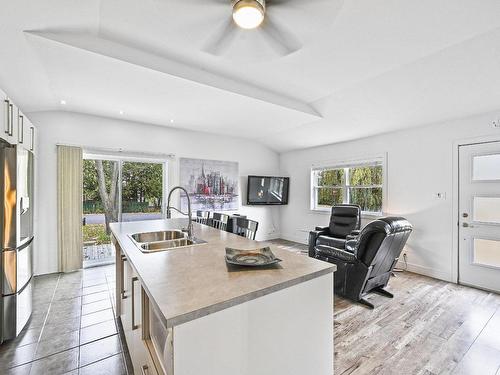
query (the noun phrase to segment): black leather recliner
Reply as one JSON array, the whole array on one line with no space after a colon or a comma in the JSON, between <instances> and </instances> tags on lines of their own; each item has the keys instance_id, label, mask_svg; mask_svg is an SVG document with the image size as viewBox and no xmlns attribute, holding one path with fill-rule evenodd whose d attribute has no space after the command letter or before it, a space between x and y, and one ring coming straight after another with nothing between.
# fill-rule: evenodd
<instances>
[{"instance_id":1,"label":"black leather recliner","mask_svg":"<svg viewBox=\"0 0 500 375\"><path fill-rule=\"evenodd\" d=\"M311 231L309 237L309 256L314 257L315 246L322 245L343 249L344 249L346 241L351 235L358 235L361 223L361 208L357 205L337 205L332 207L329 226L325 227L316 227L315 231Z\"/></svg>"},{"instance_id":2,"label":"black leather recliner","mask_svg":"<svg viewBox=\"0 0 500 375\"><path fill-rule=\"evenodd\" d=\"M363 228L358 237L347 240L345 250L320 244L315 247L314 257L337 265L334 287L336 293L363 304L374 309L373 304L363 298L367 293L374 291L391 298L394 296L384 289L387 285L393 270L412 230L412 225L405 219L401 217L385 217L373 221Z\"/></svg>"}]
</instances>

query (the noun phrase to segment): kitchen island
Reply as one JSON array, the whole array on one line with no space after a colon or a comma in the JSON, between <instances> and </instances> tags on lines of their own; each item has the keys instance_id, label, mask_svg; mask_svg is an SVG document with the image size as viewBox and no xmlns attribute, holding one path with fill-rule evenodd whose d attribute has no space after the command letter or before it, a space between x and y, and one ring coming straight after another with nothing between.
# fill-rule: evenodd
<instances>
[{"instance_id":1,"label":"kitchen island","mask_svg":"<svg viewBox=\"0 0 500 375\"><path fill-rule=\"evenodd\" d=\"M143 253L132 235L139 233L162 232L184 228L188 225L185 218L110 224L116 251L116 313L122 324L135 373L149 375L329 375L333 374L333 274L336 266L270 246L272 251L282 262L264 269L230 267L225 262L225 248L252 249L265 246L265 242L257 242L203 225L194 223L194 237L207 242L162 251Z\"/></svg>"}]
</instances>

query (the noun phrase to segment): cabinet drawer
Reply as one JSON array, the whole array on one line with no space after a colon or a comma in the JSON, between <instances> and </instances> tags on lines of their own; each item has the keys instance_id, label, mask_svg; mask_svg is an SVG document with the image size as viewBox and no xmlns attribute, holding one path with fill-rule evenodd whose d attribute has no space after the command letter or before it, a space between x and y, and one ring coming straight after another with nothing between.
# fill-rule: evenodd
<instances>
[{"instance_id":1,"label":"cabinet drawer","mask_svg":"<svg viewBox=\"0 0 500 375\"><path fill-rule=\"evenodd\" d=\"M146 361L140 366L140 370L138 373L136 370L136 374L145 375L160 375L157 371L153 360L149 354L149 352Z\"/></svg>"},{"instance_id":2,"label":"cabinet drawer","mask_svg":"<svg viewBox=\"0 0 500 375\"><path fill-rule=\"evenodd\" d=\"M132 351L129 350L134 368L134 374L159 375L147 345L147 341L142 339L142 334L141 333L137 334L133 334L132 343Z\"/></svg>"},{"instance_id":3,"label":"cabinet drawer","mask_svg":"<svg viewBox=\"0 0 500 375\"><path fill-rule=\"evenodd\" d=\"M123 269L123 279L124 283L123 288L123 292L119 297L121 305L121 314L120 316L123 328L126 335L132 331L131 326L132 326L131 319L132 318L131 313L132 308L130 290L131 292L131 286L132 270L128 262L125 262Z\"/></svg>"},{"instance_id":4,"label":"cabinet drawer","mask_svg":"<svg viewBox=\"0 0 500 375\"><path fill-rule=\"evenodd\" d=\"M150 346L162 368L163 372L167 375L173 375L173 329L167 329L156 314L150 305L149 312L149 329L151 345Z\"/></svg>"}]
</instances>

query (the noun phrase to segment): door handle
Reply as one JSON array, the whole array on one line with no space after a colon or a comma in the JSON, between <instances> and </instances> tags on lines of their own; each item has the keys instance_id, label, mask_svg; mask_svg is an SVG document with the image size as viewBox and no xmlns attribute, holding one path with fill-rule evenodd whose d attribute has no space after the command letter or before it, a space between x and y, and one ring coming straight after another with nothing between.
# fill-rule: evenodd
<instances>
[{"instance_id":1,"label":"door handle","mask_svg":"<svg viewBox=\"0 0 500 375\"><path fill-rule=\"evenodd\" d=\"M33 151L34 151L35 143L35 128L33 127L30 128L31 134L31 141L30 150Z\"/></svg>"},{"instance_id":2,"label":"door handle","mask_svg":"<svg viewBox=\"0 0 500 375\"><path fill-rule=\"evenodd\" d=\"M4 101L5 107L5 120L6 120L5 124L5 128L4 130L6 134L9 134L10 124L10 109L9 100L5 99Z\"/></svg>"},{"instance_id":3,"label":"door handle","mask_svg":"<svg viewBox=\"0 0 500 375\"><path fill-rule=\"evenodd\" d=\"M122 299L126 299L126 297L125 292L126 294L125 285L125 281L124 268L125 270L124 262L128 260L127 259L126 256L121 256L121 270L122 274L121 285L121 297Z\"/></svg>"},{"instance_id":4,"label":"door handle","mask_svg":"<svg viewBox=\"0 0 500 375\"><path fill-rule=\"evenodd\" d=\"M149 373L149 369L148 365L144 365L141 367L142 375L148 375Z\"/></svg>"},{"instance_id":5,"label":"door handle","mask_svg":"<svg viewBox=\"0 0 500 375\"><path fill-rule=\"evenodd\" d=\"M131 300L132 312L132 317L131 321L132 325L132 330L135 330L139 328L139 325L136 325L135 322L135 288L134 286L136 281L138 281L138 277L133 277L132 279L131 292L132 302Z\"/></svg>"},{"instance_id":6,"label":"door handle","mask_svg":"<svg viewBox=\"0 0 500 375\"><path fill-rule=\"evenodd\" d=\"M19 143L24 143L24 116L22 115L21 114L18 118L18 139Z\"/></svg>"},{"instance_id":7,"label":"door handle","mask_svg":"<svg viewBox=\"0 0 500 375\"><path fill-rule=\"evenodd\" d=\"M13 135L13 129L14 115L14 111L13 104L10 104L9 102L9 128L8 135L11 136Z\"/></svg>"},{"instance_id":8,"label":"door handle","mask_svg":"<svg viewBox=\"0 0 500 375\"><path fill-rule=\"evenodd\" d=\"M461 225L465 228L473 228L473 226L465 222Z\"/></svg>"}]
</instances>

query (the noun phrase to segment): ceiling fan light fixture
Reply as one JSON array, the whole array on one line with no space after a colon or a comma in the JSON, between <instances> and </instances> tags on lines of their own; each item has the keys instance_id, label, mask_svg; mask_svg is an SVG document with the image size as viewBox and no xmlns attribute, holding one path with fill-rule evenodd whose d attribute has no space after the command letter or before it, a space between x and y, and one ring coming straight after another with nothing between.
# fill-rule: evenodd
<instances>
[{"instance_id":1,"label":"ceiling fan light fixture","mask_svg":"<svg viewBox=\"0 0 500 375\"><path fill-rule=\"evenodd\" d=\"M234 2L233 9L233 19L236 24L240 27L244 29L254 29L260 26L264 20L265 14L265 4L264 0L239 0Z\"/></svg>"}]
</instances>

